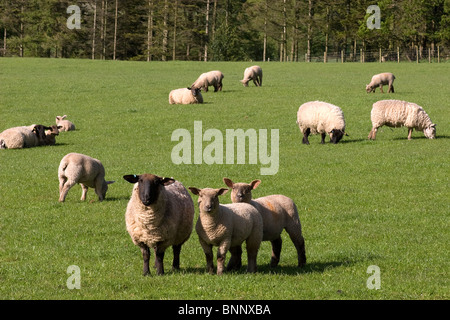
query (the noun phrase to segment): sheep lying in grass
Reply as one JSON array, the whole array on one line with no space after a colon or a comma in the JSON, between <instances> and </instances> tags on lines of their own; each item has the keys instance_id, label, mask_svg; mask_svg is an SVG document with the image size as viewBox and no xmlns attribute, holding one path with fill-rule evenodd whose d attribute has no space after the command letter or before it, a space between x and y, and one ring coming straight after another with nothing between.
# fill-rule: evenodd
<instances>
[{"instance_id":1,"label":"sheep lying in grass","mask_svg":"<svg viewBox=\"0 0 450 320\"><path fill-rule=\"evenodd\" d=\"M55 144L55 140L54 136L58 134L58 130L55 126L49 127L41 125L32 125L26 126L15 127L7 129L0 133L0 149L16 149L33 147L45 145L50 145Z\"/></svg>"},{"instance_id":2,"label":"sheep lying in grass","mask_svg":"<svg viewBox=\"0 0 450 320\"><path fill-rule=\"evenodd\" d=\"M95 192L98 196L99 201L104 201L109 184L114 183L114 181L105 181L105 171L104 167L100 161L83 154L75 153L69 153L63 157L58 168L59 190L60 195L59 202L64 202L68 192L77 182L82 186L82 192L81 201L84 201L89 187L95 189Z\"/></svg>"},{"instance_id":3,"label":"sheep lying in grass","mask_svg":"<svg viewBox=\"0 0 450 320\"><path fill-rule=\"evenodd\" d=\"M406 126L408 129L408 140L411 140L411 137L413 129L423 132L426 138L433 139L436 137L436 125L432 123L432 122L428 115L422 107L414 103L398 100L382 100L373 104L371 115L372 129L367 139L375 140L378 128L384 125L391 127L399 127Z\"/></svg>"},{"instance_id":4,"label":"sheep lying in grass","mask_svg":"<svg viewBox=\"0 0 450 320\"><path fill-rule=\"evenodd\" d=\"M248 82L253 79L253 83L257 86L262 86L262 68L256 65L246 68L244 72L244 79L239 81L245 86L243 87L248 87Z\"/></svg>"},{"instance_id":5,"label":"sheep lying in grass","mask_svg":"<svg viewBox=\"0 0 450 320\"><path fill-rule=\"evenodd\" d=\"M64 119L68 116L66 115L62 115L64 116L56 116L56 124L60 132L65 131L70 131L75 130L75 125L70 121Z\"/></svg>"},{"instance_id":6,"label":"sheep lying in grass","mask_svg":"<svg viewBox=\"0 0 450 320\"><path fill-rule=\"evenodd\" d=\"M370 83L366 85L366 91L367 93L374 92L377 87L381 88L380 89L381 93L385 93L383 91L383 85L387 85L389 86L388 93L392 92L393 93L394 93L394 89L393 84L395 77L392 73L379 73L381 74L374 75L372 78Z\"/></svg>"},{"instance_id":7,"label":"sheep lying in grass","mask_svg":"<svg viewBox=\"0 0 450 320\"><path fill-rule=\"evenodd\" d=\"M345 121L343 112L339 107L325 102L317 101L312 101L302 104L299 108L297 114L297 123L301 132L303 133L302 143L309 145L309 141L308 138L309 134L314 134L321 133L321 143L324 144L326 134L328 133L330 137L330 142L337 144L345 134Z\"/></svg>"},{"instance_id":8,"label":"sheep lying in grass","mask_svg":"<svg viewBox=\"0 0 450 320\"><path fill-rule=\"evenodd\" d=\"M270 241L272 245L272 256L270 266L275 267L279 264L282 245L281 232L285 229L296 248L298 259L298 267L302 267L306 263L305 242L302 233L302 229L296 205L293 200L283 195L270 195L252 200L252 191L260 184L261 180L253 180L250 184L244 183L233 183L233 181L227 178L223 178L224 183L232 189L231 196L232 203L247 203L256 208L262 217L263 225L263 241Z\"/></svg>"},{"instance_id":9,"label":"sheep lying in grass","mask_svg":"<svg viewBox=\"0 0 450 320\"><path fill-rule=\"evenodd\" d=\"M213 255L212 246L218 246L217 257L217 274L220 275L224 272L224 265L227 251L230 250L232 256L227 266L227 270L234 270L240 268L241 245L245 240L248 260L247 272L257 272L257 255L263 235L263 229L262 218L254 207L245 203L241 203L221 205L220 206L218 196L224 194L229 190L224 188L218 189L214 189L208 188L200 189L193 187L189 187L190 191L194 194L199 196L198 201L200 214L196 226L196 231L205 254L206 258L208 272L213 274Z\"/></svg>"},{"instance_id":10,"label":"sheep lying in grass","mask_svg":"<svg viewBox=\"0 0 450 320\"><path fill-rule=\"evenodd\" d=\"M197 79L191 86L193 88L198 88L202 89L206 92L208 92L208 88L209 86L213 86L214 88L214 92L221 91L223 86L222 81L224 77L223 73L221 71L215 70L216 71L205 72L207 73L202 73Z\"/></svg>"},{"instance_id":11,"label":"sheep lying in grass","mask_svg":"<svg viewBox=\"0 0 450 320\"><path fill-rule=\"evenodd\" d=\"M187 88L183 88L172 90L169 94L169 104L199 104L203 103L203 99L200 88L189 87Z\"/></svg>"},{"instance_id":12,"label":"sheep lying in grass","mask_svg":"<svg viewBox=\"0 0 450 320\"><path fill-rule=\"evenodd\" d=\"M188 239L192 231L194 214L194 205L192 199L187 191L181 183L171 178L164 178L151 174L144 174L140 175L126 175L122 178L131 183L134 183L132 194L126 210L126 228L134 244L140 247L143 257L143 276L150 274L149 268L150 248L154 249L155 255L156 274L161 275L164 273L163 261L165 250L171 245L173 249L173 269L179 269L181 247Z\"/></svg>"}]
</instances>

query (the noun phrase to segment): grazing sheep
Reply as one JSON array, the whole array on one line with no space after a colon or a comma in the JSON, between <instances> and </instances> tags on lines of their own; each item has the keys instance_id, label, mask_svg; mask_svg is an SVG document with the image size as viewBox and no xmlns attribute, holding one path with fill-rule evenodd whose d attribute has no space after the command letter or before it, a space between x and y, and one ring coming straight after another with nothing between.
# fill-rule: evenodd
<instances>
[{"instance_id":1,"label":"grazing sheep","mask_svg":"<svg viewBox=\"0 0 450 320\"><path fill-rule=\"evenodd\" d=\"M45 130L50 130L54 132L53 128L40 125L31 125L29 126L25 126L15 127L7 129L0 133L0 149L16 149L34 147L44 145L48 145L52 138L50 132L48 137L46 135Z\"/></svg>"},{"instance_id":2,"label":"grazing sheep","mask_svg":"<svg viewBox=\"0 0 450 320\"><path fill-rule=\"evenodd\" d=\"M56 116L56 124L60 132L65 131L70 131L75 130L75 125L70 121L64 119L68 116L66 115L62 115L64 116Z\"/></svg>"},{"instance_id":3,"label":"grazing sheep","mask_svg":"<svg viewBox=\"0 0 450 320\"><path fill-rule=\"evenodd\" d=\"M169 94L169 104L194 104L203 103L203 99L200 88L189 87L187 88L183 88L172 90Z\"/></svg>"},{"instance_id":4,"label":"grazing sheep","mask_svg":"<svg viewBox=\"0 0 450 320\"><path fill-rule=\"evenodd\" d=\"M381 93L385 93L383 91L383 85L388 85L389 87L388 93L392 92L393 93L394 93L394 89L393 84L395 77L392 73L379 73L381 74L374 75L372 78L370 83L366 85L366 91L367 93L374 92L377 87L381 88L380 89Z\"/></svg>"},{"instance_id":5,"label":"grazing sheep","mask_svg":"<svg viewBox=\"0 0 450 320\"><path fill-rule=\"evenodd\" d=\"M330 142L336 144L341 140L344 135L348 135L345 132L345 121L343 112L339 107L325 102L317 101L311 101L300 106L297 113L297 123L301 132L303 133L302 143L309 145L309 141L308 138L309 134L314 134L321 133L321 144L325 144L325 137L327 133L330 135Z\"/></svg>"},{"instance_id":6,"label":"grazing sheep","mask_svg":"<svg viewBox=\"0 0 450 320\"><path fill-rule=\"evenodd\" d=\"M221 91L223 86L222 81L224 77L223 73L221 71L215 70L217 71L211 71L206 73L202 73L197 79L190 87L203 89L207 93L209 85L214 87L214 92Z\"/></svg>"},{"instance_id":7,"label":"grazing sheep","mask_svg":"<svg viewBox=\"0 0 450 320\"><path fill-rule=\"evenodd\" d=\"M104 201L109 184L114 183L114 181L105 181L105 171L104 167L100 161L83 154L75 153L69 153L63 157L58 168L59 188L60 197L59 198L59 202L64 202L68 192L71 187L78 183L82 186L82 192L81 201L84 201L89 187L95 189L95 193L98 195L99 201Z\"/></svg>"},{"instance_id":8,"label":"grazing sheep","mask_svg":"<svg viewBox=\"0 0 450 320\"><path fill-rule=\"evenodd\" d=\"M399 127L406 126L408 129L408 140L411 140L411 137L413 129L423 132L426 138L433 139L436 137L436 125L432 123L432 122L428 115L422 107L414 103L398 100L382 100L373 104L371 115L372 129L367 139L375 140L378 128L384 125L391 127Z\"/></svg>"},{"instance_id":9,"label":"grazing sheep","mask_svg":"<svg viewBox=\"0 0 450 320\"><path fill-rule=\"evenodd\" d=\"M207 269L208 273L213 273L213 255L212 246L218 246L217 257L217 275L223 274L225 260L227 251L230 250L231 254L231 258L227 266L227 270L239 269L241 266L240 259L242 251L241 246L245 240L248 260L247 272L257 272L257 255L263 235L263 225L261 217L255 208L248 204L242 203L220 205L218 196L226 193L229 190L225 188L217 189L208 188L200 189L193 187L189 187L190 191L194 194L199 196L198 200L199 208L199 218L196 224L196 231L198 234L200 242L206 257Z\"/></svg>"},{"instance_id":10,"label":"grazing sheep","mask_svg":"<svg viewBox=\"0 0 450 320\"><path fill-rule=\"evenodd\" d=\"M272 256L270 266L275 268L280 260L280 256L282 245L281 232L285 229L293 243L296 249L298 258L298 267L302 267L306 263L305 246L305 242L302 233L302 229L296 205L293 200L283 195L270 195L252 200L252 191L260 184L261 180L253 180L250 184L244 183L233 183L233 181L227 178L223 178L224 183L232 189L231 196L232 203L247 203L256 208L262 217L263 223L263 241L270 241L272 245Z\"/></svg>"},{"instance_id":11,"label":"grazing sheep","mask_svg":"<svg viewBox=\"0 0 450 320\"><path fill-rule=\"evenodd\" d=\"M248 87L248 82L253 79L253 83L257 86L262 86L262 76L263 76L261 67L260 67L256 65L246 68L244 72L244 79L239 81L245 86L243 87Z\"/></svg>"},{"instance_id":12,"label":"grazing sheep","mask_svg":"<svg viewBox=\"0 0 450 320\"><path fill-rule=\"evenodd\" d=\"M171 245L173 249L173 269L179 269L181 247L188 239L192 231L194 215L194 205L192 199L187 191L181 183L171 178L164 178L151 174L143 174L141 175L126 175L122 177L127 181L134 184L132 194L128 204L125 217L127 230L134 244L140 247L143 257L143 276L150 274L149 268L150 248L153 248L156 256L155 260L156 272L159 276L164 274L163 260L165 251Z\"/></svg>"}]
</instances>

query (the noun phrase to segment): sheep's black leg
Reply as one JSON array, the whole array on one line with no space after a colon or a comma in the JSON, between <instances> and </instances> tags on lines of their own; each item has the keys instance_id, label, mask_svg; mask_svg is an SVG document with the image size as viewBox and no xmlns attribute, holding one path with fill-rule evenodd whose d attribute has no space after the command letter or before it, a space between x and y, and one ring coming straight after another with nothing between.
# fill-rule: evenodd
<instances>
[{"instance_id":1,"label":"sheep's black leg","mask_svg":"<svg viewBox=\"0 0 450 320\"><path fill-rule=\"evenodd\" d=\"M172 266L173 270L178 270L180 267L180 258L181 244L179 245L174 245L172 246L173 252L173 262Z\"/></svg>"},{"instance_id":2,"label":"sheep's black leg","mask_svg":"<svg viewBox=\"0 0 450 320\"><path fill-rule=\"evenodd\" d=\"M304 135L302 141L303 144L309 145L308 137L310 133L310 129L308 127L308 130L307 128L303 134Z\"/></svg>"},{"instance_id":3,"label":"sheep's black leg","mask_svg":"<svg viewBox=\"0 0 450 320\"><path fill-rule=\"evenodd\" d=\"M155 250L155 260L156 274L159 275L163 275L164 273L163 261L164 257L164 251L158 251L157 247Z\"/></svg>"},{"instance_id":4,"label":"sheep's black leg","mask_svg":"<svg viewBox=\"0 0 450 320\"><path fill-rule=\"evenodd\" d=\"M322 133L321 136L321 144L325 144L325 141L326 133Z\"/></svg>"},{"instance_id":5,"label":"sheep's black leg","mask_svg":"<svg viewBox=\"0 0 450 320\"><path fill-rule=\"evenodd\" d=\"M143 275L146 276L150 274L149 267L150 251L147 245L143 244L141 244L140 247L143 257Z\"/></svg>"},{"instance_id":6,"label":"sheep's black leg","mask_svg":"<svg viewBox=\"0 0 450 320\"><path fill-rule=\"evenodd\" d=\"M272 247L272 255L270 265L270 267L276 267L278 264L280 260L281 250L282 246L282 242L281 235L280 237L276 239L271 241Z\"/></svg>"},{"instance_id":7,"label":"sheep's black leg","mask_svg":"<svg viewBox=\"0 0 450 320\"><path fill-rule=\"evenodd\" d=\"M227 265L226 271L234 270L238 270L241 268L242 264L242 250L241 246L237 246L229 249L230 253L231 253L231 257Z\"/></svg>"}]
</instances>

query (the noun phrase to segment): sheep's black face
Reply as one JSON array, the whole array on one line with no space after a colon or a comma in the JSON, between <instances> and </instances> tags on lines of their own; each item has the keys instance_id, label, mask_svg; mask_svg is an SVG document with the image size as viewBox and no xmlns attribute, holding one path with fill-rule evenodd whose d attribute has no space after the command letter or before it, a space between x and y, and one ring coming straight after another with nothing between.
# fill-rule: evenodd
<instances>
[{"instance_id":1,"label":"sheep's black face","mask_svg":"<svg viewBox=\"0 0 450 320\"><path fill-rule=\"evenodd\" d=\"M130 175L124 176L124 179L131 183L138 183L138 193L140 201L146 206L149 206L155 203L158 199L160 192L160 187L173 183L176 180L169 178L162 178L158 176L151 174L145 174L141 175Z\"/></svg>"},{"instance_id":2,"label":"sheep's black face","mask_svg":"<svg viewBox=\"0 0 450 320\"><path fill-rule=\"evenodd\" d=\"M341 140L345 133L341 130L332 129L330 136L330 141L334 144L336 144Z\"/></svg>"}]
</instances>

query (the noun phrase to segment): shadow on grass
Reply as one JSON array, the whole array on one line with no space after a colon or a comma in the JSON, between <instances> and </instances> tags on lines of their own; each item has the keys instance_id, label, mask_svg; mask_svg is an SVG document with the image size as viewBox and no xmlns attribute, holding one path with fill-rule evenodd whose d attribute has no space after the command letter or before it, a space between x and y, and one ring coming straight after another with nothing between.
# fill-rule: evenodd
<instances>
[{"instance_id":1,"label":"shadow on grass","mask_svg":"<svg viewBox=\"0 0 450 320\"><path fill-rule=\"evenodd\" d=\"M257 274L266 274L289 275L294 275L316 273L322 273L326 271L331 269L336 268L343 266L350 266L357 262L353 261L346 260L344 261L340 261L318 262L308 263L304 266L300 268L296 266L278 266L273 268L268 264L264 264L258 265L258 269ZM193 267L181 268L181 270L175 272L183 273L188 274L206 274L206 266L204 267ZM244 265L237 271L227 271L223 274L246 274L246 265ZM214 273L217 270L215 263Z\"/></svg>"},{"instance_id":2,"label":"shadow on grass","mask_svg":"<svg viewBox=\"0 0 450 320\"><path fill-rule=\"evenodd\" d=\"M436 135L436 138L434 139L450 139L450 136L444 135ZM415 136L417 137L412 137L412 140L420 140L420 139L424 140L428 140L429 139L424 136ZM407 141L407 137L406 136L404 137L396 137L392 139L394 140L403 140Z\"/></svg>"}]
</instances>

